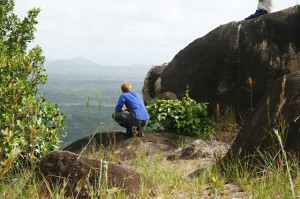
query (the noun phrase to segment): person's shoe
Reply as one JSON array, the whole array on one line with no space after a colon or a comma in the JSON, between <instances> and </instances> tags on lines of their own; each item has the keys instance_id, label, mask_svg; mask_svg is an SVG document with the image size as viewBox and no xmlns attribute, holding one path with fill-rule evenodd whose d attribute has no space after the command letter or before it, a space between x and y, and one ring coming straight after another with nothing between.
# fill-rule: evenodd
<instances>
[{"instance_id":1,"label":"person's shoe","mask_svg":"<svg viewBox=\"0 0 300 199\"><path fill-rule=\"evenodd\" d=\"M127 129L126 127L126 136L131 137L133 137L133 128L132 127L128 127Z\"/></svg>"},{"instance_id":2,"label":"person's shoe","mask_svg":"<svg viewBox=\"0 0 300 199\"><path fill-rule=\"evenodd\" d=\"M253 14L252 14L246 18L244 19L247 20L248 20L256 18L260 16L268 13L268 11L260 9L259 10L255 10L257 11Z\"/></svg>"},{"instance_id":3,"label":"person's shoe","mask_svg":"<svg viewBox=\"0 0 300 199\"><path fill-rule=\"evenodd\" d=\"M142 127L137 129L138 131L138 136L140 137L144 137L144 132Z\"/></svg>"}]
</instances>

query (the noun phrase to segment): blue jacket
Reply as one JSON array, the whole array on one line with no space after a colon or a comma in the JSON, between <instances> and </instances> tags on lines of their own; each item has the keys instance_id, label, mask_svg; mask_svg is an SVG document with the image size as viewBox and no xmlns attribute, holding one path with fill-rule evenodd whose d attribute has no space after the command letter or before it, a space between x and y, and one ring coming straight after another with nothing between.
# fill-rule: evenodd
<instances>
[{"instance_id":1,"label":"blue jacket","mask_svg":"<svg viewBox=\"0 0 300 199\"><path fill-rule=\"evenodd\" d=\"M117 104L115 110L117 112L121 112L124 103L129 113L131 114L139 120L149 120L150 118L147 111L143 101L139 93L131 91L124 93L120 96Z\"/></svg>"}]
</instances>

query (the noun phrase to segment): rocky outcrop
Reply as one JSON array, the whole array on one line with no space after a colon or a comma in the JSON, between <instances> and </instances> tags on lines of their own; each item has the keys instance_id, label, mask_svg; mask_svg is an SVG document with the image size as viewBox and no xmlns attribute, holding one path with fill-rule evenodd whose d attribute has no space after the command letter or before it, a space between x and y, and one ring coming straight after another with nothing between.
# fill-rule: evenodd
<instances>
[{"instance_id":1,"label":"rocky outcrop","mask_svg":"<svg viewBox=\"0 0 300 199\"><path fill-rule=\"evenodd\" d=\"M225 155L230 147L230 144L224 143L219 142L215 140L208 141L204 141L198 139L194 141L190 143L189 143L181 149L181 148L175 150L171 152L167 155L167 159L169 160L188 159L201 158L222 159Z\"/></svg>"},{"instance_id":2,"label":"rocky outcrop","mask_svg":"<svg viewBox=\"0 0 300 199\"><path fill-rule=\"evenodd\" d=\"M170 63L153 67L148 73L145 79L143 90L144 102L149 103L152 98L158 97L171 98L181 98L188 85L190 92L190 96L198 102L209 102L209 113L213 114L217 102L221 107L233 106L237 112L245 112L254 107L267 89L266 85L288 73L294 72L300 69L300 15L295 13L293 7L285 10L265 15L252 20L233 22L220 26L203 37L196 40L190 44L176 55ZM250 95L250 86L248 82L248 77L251 77L252 83L252 101Z\"/></svg>"},{"instance_id":3,"label":"rocky outcrop","mask_svg":"<svg viewBox=\"0 0 300 199\"><path fill-rule=\"evenodd\" d=\"M169 187L168 181L161 182L157 180L165 178L163 171L173 173L181 179L183 183L192 183L187 177L186 181L182 176L197 177L200 173L199 169L205 171L204 168L208 168L215 163L216 158L221 158L227 151L230 144L217 141L203 141L193 137L185 136L172 132L146 132L144 137L135 137L123 140L117 140L113 147L109 147L105 150L106 158L110 162L82 157L102 156L104 152L103 148L90 153L81 152L82 156L66 151L61 152L57 151L49 154L42 160L39 167L44 177L44 184L40 186L39 198L46 198L54 196L65 198L106 198L116 196L128 198L162 198L166 197L177 198L189 198L191 193L180 188ZM229 198L236 198L237 195L246 193L240 191L236 185L231 183L227 183L224 188ZM204 187L198 187L203 190L193 196L197 198L209 198L210 192ZM94 145L78 144L86 141L78 141L74 148L76 152L84 150L80 146L87 148L92 147ZM142 176L150 176L154 183ZM107 172L108 177L100 177L100 170L104 176ZM124 194L119 192L120 188L127 191ZM136 167L141 173L130 170ZM100 187L108 184L108 188L104 187ZM142 177L142 190L140 182ZM236 188L236 190L232 190L232 186ZM160 173L164 175L159 178ZM103 181L103 185L98 183Z\"/></svg>"},{"instance_id":4,"label":"rocky outcrop","mask_svg":"<svg viewBox=\"0 0 300 199\"><path fill-rule=\"evenodd\" d=\"M55 151L50 153L44 158L42 160L39 166L41 172L47 181L52 190L52 191L61 188L66 191L65 196L75 198L87 198L102 197L101 189L105 191L105 187L111 188L116 187L125 190L126 194L133 195L138 194L143 182L148 188L148 194L154 196L155 194L154 187L150 181L146 179L142 179L142 176L138 173L123 166L117 164L99 160L86 158L71 152L65 151Z\"/></svg>"},{"instance_id":5,"label":"rocky outcrop","mask_svg":"<svg viewBox=\"0 0 300 199\"><path fill-rule=\"evenodd\" d=\"M84 148L87 152L91 149L98 149L102 147L108 148L112 147L117 143L124 140L128 139L128 137L126 137L125 133L121 131L113 131L109 132L102 132L87 136L74 142L67 146L62 150L67 151L69 151L77 153L80 153Z\"/></svg>"},{"instance_id":6,"label":"rocky outcrop","mask_svg":"<svg viewBox=\"0 0 300 199\"><path fill-rule=\"evenodd\" d=\"M182 142L183 139L185 142L190 141L196 139L191 137L180 135L171 132L155 133L153 132L149 133L145 133L145 137L138 137L128 138L124 132L118 131L120 132L104 132L95 134L81 139L74 142L62 150L67 151L79 154L84 151L83 155L87 152L92 152L96 150L105 148L106 149L103 153L111 151L114 151L114 156L120 161L127 160L136 157L136 148L140 147L140 145L145 146L141 148L147 148L147 153L154 153L158 151L167 151L172 150L178 147L178 143ZM105 154L106 157L109 158L109 154Z\"/></svg>"},{"instance_id":7,"label":"rocky outcrop","mask_svg":"<svg viewBox=\"0 0 300 199\"><path fill-rule=\"evenodd\" d=\"M280 149L278 138L275 133L277 130L283 142L284 149L292 155L294 155L300 159L299 151L300 151L300 101L300 71L291 73L278 80L274 83L268 85L265 93L254 110L249 116L226 156L226 160L232 157L237 157L241 158L249 155L251 156L257 154L257 150L271 154L277 154Z\"/></svg>"}]
</instances>

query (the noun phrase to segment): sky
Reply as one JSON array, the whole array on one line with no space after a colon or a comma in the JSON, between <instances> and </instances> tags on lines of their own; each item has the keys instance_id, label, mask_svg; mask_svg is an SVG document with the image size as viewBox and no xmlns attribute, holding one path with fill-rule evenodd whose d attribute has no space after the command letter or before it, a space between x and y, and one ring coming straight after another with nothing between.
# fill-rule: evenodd
<instances>
[{"instance_id":1,"label":"sky","mask_svg":"<svg viewBox=\"0 0 300 199\"><path fill-rule=\"evenodd\" d=\"M28 10L34 7L40 8L41 11L37 19L39 23L35 35L35 39L31 46L38 45L42 47L47 61L54 61L60 59L66 60L81 57L103 65L124 66L135 64L142 64L152 66L170 62L176 54L190 43L206 34L220 25L226 24L232 21L238 21L242 20L249 15L254 13L256 9L258 1L252 0L136 0L19 0L15 0L15 13L22 19ZM299 0L275 0L275 6L274 11L278 11L295 5Z\"/></svg>"}]
</instances>

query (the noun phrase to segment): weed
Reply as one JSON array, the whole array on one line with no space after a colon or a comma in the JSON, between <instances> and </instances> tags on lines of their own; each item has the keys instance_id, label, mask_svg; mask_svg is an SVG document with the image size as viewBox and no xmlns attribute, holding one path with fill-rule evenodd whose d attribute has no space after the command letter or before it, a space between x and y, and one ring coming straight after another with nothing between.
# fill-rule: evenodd
<instances>
[{"instance_id":1,"label":"weed","mask_svg":"<svg viewBox=\"0 0 300 199\"><path fill-rule=\"evenodd\" d=\"M234 108L231 106L226 106L221 112L223 113L219 114L219 116L217 130L218 130L218 134L217 136L219 140L228 142L234 139L236 136L241 127L238 123L237 119L236 118L236 114Z\"/></svg>"},{"instance_id":2,"label":"weed","mask_svg":"<svg viewBox=\"0 0 300 199\"><path fill-rule=\"evenodd\" d=\"M207 181L208 185L206 189L208 192L209 197L211 195L213 195L215 199L217 195L224 195L225 193L225 180L221 174L220 176L219 170L217 166L212 166L214 167L210 168L207 176Z\"/></svg>"},{"instance_id":3,"label":"weed","mask_svg":"<svg viewBox=\"0 0 300 199\"><path fill-rule=\"evenodd\" d=\"M185 138L180 137L177 143L178 149L183 149L187 143L187 139Z\"/></svg>"},{"instance_id":4,"label":"weed","mask_svg":"<svg viewBox=\"0 0 300 199\"><path fill-rule=\"evenodd\" d=\"M248 81L250 90L250 111L253 111L253 85L252 78L250 77L248 77Z\"/></svg>"}]
</instances>

